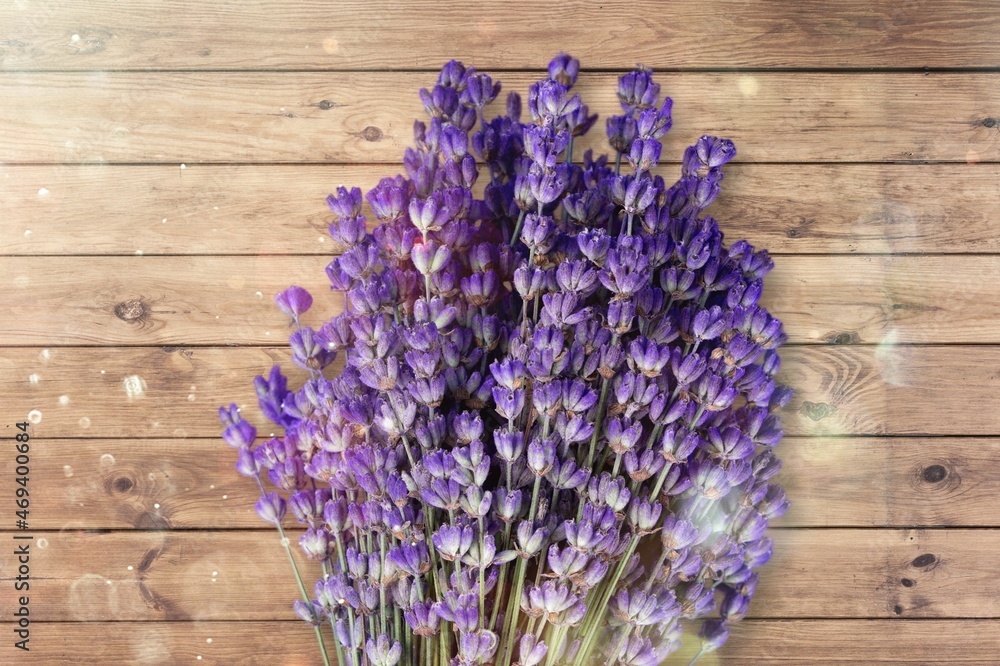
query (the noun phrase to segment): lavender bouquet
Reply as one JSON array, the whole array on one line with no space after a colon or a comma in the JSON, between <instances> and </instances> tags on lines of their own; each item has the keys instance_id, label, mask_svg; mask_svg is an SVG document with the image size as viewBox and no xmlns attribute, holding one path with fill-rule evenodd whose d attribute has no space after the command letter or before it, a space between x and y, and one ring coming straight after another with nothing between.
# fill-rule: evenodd
<instances>
[{"instance_id":1,"label":"lavender bouquet","mask_svg":"<svg viewBox=\"0 0 1000 666\"><path fill-rule=\"evenodd\" d=\"M717 649L728 637L728 624L743 618L773 545L765 526L789 506L783 490L770 481L781 465L771 450L783 434L777 414L791 392L775 382L783 326L757 303L772 259L742 239L726 247L716 221L701 213L718 195L723 166L736 155L732 142L706 135L684 152L680 179L671 186L654 173L673 106L643 67L619 77L618 93L623 113L605 121L614 159L585 152L582 165L573 162L573 143L597 121L573 90L580 62L562 53L528 92L526 120L518 94L507 95L506 114L487 119L486 109L500 93L500 83L455 61L445 64L434 88L419 91L430 122L415 122L415 146L404 153L405 176L384 178L366 197L379 223L368 234L360 190L341 188L327 200L335 218L329 230L340 254L326 267L332 290L343 294L343 310L316 330L298 322L314 301L305 290L293 286L275 299L296 326L290 338L293 362L310 376L293 391L278 367L254 381L261 409L285 434L261 441L235 405L220 410L225 441L238 449L237 469L261 486L257 512L281 531L287 508L304 527L298 544L323 575L308 589L289 554L302 596L294 610L314 626L325 664L330 662L323 628L329 624L338 663L353 666L658 664L679 647L684 628L700 622L701 654ZM481 199L473 193L482 169L488 177ZM345 361L339 374L331 370L339 353Z\"/></svg>"}]
</instances>

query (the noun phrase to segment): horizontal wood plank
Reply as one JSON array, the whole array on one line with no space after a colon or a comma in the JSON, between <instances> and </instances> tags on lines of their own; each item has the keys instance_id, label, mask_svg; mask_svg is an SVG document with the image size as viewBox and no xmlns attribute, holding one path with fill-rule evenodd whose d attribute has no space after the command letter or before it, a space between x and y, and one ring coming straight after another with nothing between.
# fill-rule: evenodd
<instances>
[{"instance_id":1,"label":"horizontal wood plank","mask_svg":"<svg viewBox=\"0 0 1000 666\"><path fill-rule=\"evenodd\" d=\"M26 419L33 412L37 437L215 437L220 431L215 408L235 401L266 434L269 428L257 413L252 377L267 372L275 362L286 368L293 386L302 382L304 373L291 365L287 349L267 347L251 348L46 348L7 348L0 350L0 399L10 420ZM782 350L783 368L779 378L797 392L783 414L787 435L1000 435L1000 413L994 407L993 394L1000 389L1000 346L911 346L886 344L868 347L789 347Z\"/></svg>"},{"instance_id":2,"label":"horizontal wood plank","mask_svg":"<svg viewBox=\"0 0 1000 666\"><path fill-rule=\"evenodd\" d=\"M325 270L330 256L278 257L267 256L187 257L0 257L0 271L9 296L0 308L0 345L27 345L43 339L49 345L185 345L267 344L282 341L288 334L288 319L273 304L274 295L294 283L313 292L317 303L303 320L316 326L343 310L343 294L331 292ZM781 256L765 282L764 305L782 319L791 342L808 344L999 343L1000 332L994 324L1000 313L1000 256Z\"/></svg>"},{"instance_id":3,"label":"horizontal wood plank","mask_svg":"<svg viewBox=\"0 0 1000 666\"><path fill-rule=\"evenodd\" d=\"M278 165L189 167L179 174L176 166L68 165L22 166L0 165L0 197L8 206L0 220L1 254L14 254L146 254L328 254L327 229L331 216L323 198L340 184L371 189L382 176L398 174L400 165ZM994 185L1000 178L1000 167L990 164L921 165L779 165L733 164L728 169L721 196L708 212L719 220L728 238L745 237L775 254L798 253L817 254L931 252L935 253L1000 252L1000 191ZM658 171L667 179L677 177L677 166L663 166Z\"/></svg>"},{"instance_id":4,"label":"horizontal wood plank","mask_svg":"<svg viewBox=\"0 0 1000 666\"><path fill-rule=\"evenodd\" d=\"M234 472L235 452L219 439L115 439L41 440L31 451L33 528L49 530L100 529L267 528L252 508L259 493L256 484ZM785 488L793 504L788 514L774 524L784 527L896 527L939 526L1000 527L1000 472L993 463L1000 454L1000 440L979 438L790 438L784 439L777 451L785 466L777 479Z\"/></svg>"},{"instance_id":5,"label":"horizontal wood plank","mask_svg":"<svg viewBox=\"0 0 1000 666\"><path fill-rule=\"evenodd\" d=\"M416 91L436 79L429 73L260 73L251 77L237 73L9 73L0 75L0 124L7 129L0 137L0 163L224 163L229 162L400 163L404 148L412 142L412 120L425 117ZM995 162L999 157L1000 73L866 74L763 73L729 74L685 73L661 77L664 93L674 97L674 128L666 137L664 157L674 161L702 134L719 134L735 140L741 162L873 162L900 161ZM604 117L620 112L614 74L582 75L577 87L592 110ZM579 155L588 147L607 152L602 120L589 135L578 140ZM524 92L537 74L514 72L501 76L507 89Z\"/></svg>"},{"instance_id":6,"label":"horizontal wood plank","mask_svg":"<svg viewBox=\"0 0 1000 666\"><path fill-rule=\"evenodd\" d=\"M455 56L482 67L544 67L556 50L563 48L582 58L585 67L625 68L638 61L656 67L688 68L805 67L983 67L1000 65L1000 17L994 4L981 0L942 3L851 0L834 4L812 0L776 8L769 3L683 0L666 6L649 0L592 3L575 1L547 7L525 1L465 3L455 1L402 3L339 1L335 14L320 0L197 3L193 0L153 1L23 2L7 3L0 12L0 66L11 69L243 69L266 68L321 69L385 69L436 68Z\"/></svg>"},{"instance_id":7,"label":"horizontal wood plank","mask_svg":"<svg viewBox=\"0 0 1000 666\"><path fill-rule=\"evenodd\" d=\"M705 664L834 664L857 663L927 664L932 663L993 665L1000 645L1000 623L995 620L747 620L733 625L731 638L721 650L704 658ZM33 623L31 627L31 652L20 656L20 664L88 665L101 666L111 663L173 664L192 662L227 666L253 656L259 663L304 666L320 666L313 630L299 621L193 621L162 623L139 622ZM696 650L697 640L689 633L684 636L681 648L663 666L684 666ZM10 623L3 623L0 629L9 632Z\"/></svg>"},{"instance_id":8,"label":"horizontal wood plank","mask_svg":"<svg viewBox=\"0 0 1000 666\"><path fill-rule=\"evenodd\" d=\"M33 593L39 601L32 609L32 619L43 621L96 621L108 618L149 621L294 619L291 603L298 593L276 531L177 531L107 532L60 531L36 535L46 543L36 542L32 558ZM994 618L1000 583L994 572L993 555L1000 546L1000 530L865 530L833 529L825 530L772 530L775 556L761 571L760 584L750 614L758 618ZM296 553L305 579L314 581L320 569ZM4 554L0 561L8 563L13 556ZM3 574L0 579L10 581L11 574Z\"/></svg>"},{"instance_id":9,"label":"horizontal wood plank","mask_svg":"<svg viewBox=\"0 0 1000 666\"><path fill-rule=\"evenodd\" d=\"M871 438L810 438L788 437L775 450L784 463L777 481L784 487L792 503L789 512L774 523L782 527L925 526L1000 527L1000 473L992 462L1000 453L1000 440L993 438L923 438L901 437Z\"/></svg>"}]
</instances>

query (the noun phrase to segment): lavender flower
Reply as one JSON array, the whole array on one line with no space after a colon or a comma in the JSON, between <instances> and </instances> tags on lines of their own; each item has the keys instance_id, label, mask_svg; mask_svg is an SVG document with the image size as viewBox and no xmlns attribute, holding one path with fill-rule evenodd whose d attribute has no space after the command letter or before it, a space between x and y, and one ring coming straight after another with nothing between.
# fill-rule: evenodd
<instances>
[{"instance_id":1,"label":"lavender flower","mask_svg":"<svg viewBox=\"0 0 1000 666\"><path fill-rule=\"evenodd\" d=\"M486 119L502 87L491 76L452 60L419 96L429 119L414 124L414 146L403 155L404 175L384 178L368 193L341 187L327 201L333 215L329 229L337 255L325 270L342 312L313 330L298 321L315 303L306 290L291 286L274 300L296 326L290 337L293 363L309 375L295 390L277 367L253 381L262 413L284 432L263 442L235 406L220 410L224 441L237 450L237 471L260 484L257 513L280 531L288 510L305 528L298 545L323 571L310 593L303 583L293 611L314 627L326 661L325 635L331 635L338 663L362 666L433 664L524 666L606 664L654 666L678 648L683 629L700 624L703 654L722 646L732 624L747 615L760 567L772 554L767 522L787 511L788 498L772 480L781 465L773 450L782 437L779 411L791 393L775 381L785 336L780 322L758 303L773 262L768 254L741 240L726 246L718 222L703 213L719 194L725 166L737 154L731 141L706 135L685 151L678 179L670 185L661 174L662 138L672 125L672 104L646 67L622 75L616 89L623 113L605 121L614 161L588 151L576 165L572 146L597 120L573 89L580 75L580 61L561 53L549 64L547 77L528 88L525 119L519 94L509 93L503 114ZM361 205L366 198L377 220L371 233ZM479 199L471 188L488 178Z\"/></svg>"}]
</instances>

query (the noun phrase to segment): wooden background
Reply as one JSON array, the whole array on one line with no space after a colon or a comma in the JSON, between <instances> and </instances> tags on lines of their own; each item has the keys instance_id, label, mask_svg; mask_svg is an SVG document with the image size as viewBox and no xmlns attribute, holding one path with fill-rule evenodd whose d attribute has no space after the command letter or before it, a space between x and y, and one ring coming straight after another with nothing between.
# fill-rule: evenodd
<instances>
[{"instance_id":1,"label":"wooden background","mask_svg":"<svg viewBox=\"0 0 1000 666\"><path fill-rule=\"evenodd\" d=\"M794 506L772 531L776 545L751 611L721 654L702 663L998 663L1000 659L1000 410L994 400L1000 384L1000 4L986 0L886 0L525 2L387 1L13 0L0 5L0 416L5 434L36 409L32 470L32 650L27 658L11 647L11 548L1 546L0 663L317 664L312 634L288 609L296 594L277 538L253 514L254 489L232 471L233 453L218 437L217 406L233 400L255 413L251 377L286 359L286 326L271 297L291 282L313 288L324 311L326 194L340 184L368 186L397 171L414 119L422 114L416 91L448 57L475 64L522 93L558 49L568 50L583 61L579 92L603 118L614 111L614 77L637 61L655 68L676 112L661 172L673 178L682 149L703 132L732 137L740 150L714 211L730 238L745 236L777 255L765 299L790 332L782 376L798 391L786 414L783 479ZM4 444L0 482L0 538L8 545L14 523L12 447ZM585 143L603 150L602 122Z\"/></svg>"}]
</instances>

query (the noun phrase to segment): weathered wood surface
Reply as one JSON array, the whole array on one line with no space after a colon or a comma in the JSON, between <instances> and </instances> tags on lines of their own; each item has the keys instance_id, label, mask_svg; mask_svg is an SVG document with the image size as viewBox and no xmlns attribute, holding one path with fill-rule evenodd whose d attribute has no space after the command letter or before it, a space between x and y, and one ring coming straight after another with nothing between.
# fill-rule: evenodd
<instances>
[{"instance_id":1,"label":"weathered wood surface","mask_svg":"<svg viewBox=\"0 0 1000 666\"><path fill-rule=\"evenodd\" d=\"M39 621L98 621L106 619L155 621L295 619L291 604L298 594L276 531L118 531L102 533L69 530L36 535L47 540L43 549L37 541L31 565L38 577L31 590L41 602L32 608L32 618ZM850 529L773 530L774 558L760 573L760 584L751 609L752 618L995 618L1000 582L995 574L994 554L1000 546L1000 531L952 529L908 530L854 530ZM313 562L305 562L295 547L304 576L314 581L320 570ZM11 574L2 574L0 581L7 581ZM293 545L297 533L289 532Z\"/></svg>"},{"instance_id":2,"label":"weathered wood surface","mask_svg":"<svg viewBox=\"0 0 1000 666\"><path fill-rule=\"evenodd\" d=\"M317 303L303 320L316 326L343 310L343 294L331 292L324 268L333 256L278 257L266 256L221 257L184 255L175 257L0 257L0 283L7 288L7 297L0 307L0 346L32 345L43 339L47 345L191 345L274 344L286 338L289 319L274 306L273 296L293 283L312 291ZM1000 257L996 256L788 256L777 258L775 270L767 277L763 304L782 319L791 343L820 344L1000 343L1000 330L995 323L1000 313Z\"/></svg>"},{"instance_id":3,"label":"weathered wood surface","mask_svg":"<svg viewBox=\"0 0 1000 666\"><path fill-rule=\"evenodd\" d=\"M0 255L73 254L185 254L329 254L326 230L331 217L323 197L341 184L369 189L382 177L400 172L401 165L316 165L190 166L180 173L177 166L67 165L22 166L0 165L0 199L7 203L0 221ZM989 164L911 165L871 164L736 165L728 165L721 195L709 212L719 220L728 239L745 237L774 254L916 253L983 253L1000 251L1000 188L1000 166ZM676 178L679 169L674 165L658 169L665 178Z\"/></svg>"},{"instance_id":4,"label":"weathered wood surface","mask_svg":"<svg viewBox=\"0 0 1000 666\"><path fill-rule=\"evenodd\" d=\"M106 0L83 3L19 1L5 4L0 13L0 66L9 69L390 69L435 68L455 56L481 67L539 68L561 48L581 58L585 67L628 68L638 61L657 68L841 67L987 67L1000 65L1000 11L986 0L941 3L850 0L833 4L819 0L788 3L713 0L708 2L607 1L596 4L579 0L547 6L520 0L512 2L363 2L351 0L332 5L317 0L201 3L194 0L129 2L126 6Z\"/></svg>"},{"instance_id":5,"label":"weathered wood surface","mask_svg":"<svg viewBox=\"0 0 1000 666\"><path fill-rule=\"evenodd\" d=\"M164 623L140 622L37 623L32 626L32 649L19 664L92 665L135 663L162 665L193 663L224 666L241 662L253 654L254 663L320 666L313 632L301 621L194 621ZM918 622L891 620L746 620L734 625L729 642L718 652L703 659L705 664L831 664L860 663L924 664L945 661L950 664L994 665L1000 645L1000 622L993 620L926 620ZM685 665L697 647L692 635L685 635L682 647L664 666ZM8 631L10 624L0 624L0 631Z\"/></svg>"},{"instance_id":6,"label":"weathered wood surface","mask_svg":"<svg viewBox=\"0 0 1000 666\"><path fill-rule=\"evenodd\" d=\"M900 527L931 526L1000 527L1000 469L994 464L1000 452L1000 438L786 438L776 450L785 464L778 478L792 500L790 512L773 524L783 527ZM255 483L234 473L235 452L219 439L135 439L98 439L43 440L32 450L34 528L42 530L107 529L270 529L257 516L252 506L260 494Z\"/></svg>"},{"instance_id":7,"label":"weathered wood surface","mask_svg":"<svg viewBox=\"0 0 1000 666\"><path fill-rule=\"evenodd\" d=\"M211 163L240 162L399 163L404 148L412 142L413 119L425 117L416 90L435 82L433 73L176 73L100 72L78 73L0 73L0 127L0 163ZM766 73L680 73L663 80L663 91L674 99L674 125L664 142L665 159L679 161L683 149L703 134L722 134L736 141L742 162L873 162L900 161L993 162L1000 158L1000 73L870 73L858 74ZM581 76L577 86L586 103L603 118L619 112L615 74L591 73ZM539 74L515 71L501 76L507 90L525 91ZM606 153L606 140L599 126L577 142L580 155L588 147Z\"/></svg>"},{"instance_id":8,"label":"weathered wood surface","mask_svg":"<svg viewBox=\"0 0 1000 666\"><path fill-rule=\"evenodd\" d=\"M286 368L293 384L302 381L304 373L291 365L287 348L149 347L8 348L0 350L0 401L11 419L25 419L33 409L39 411L36 437L214 437L221 431L215 408L235 401L266 434L269 427L256 412L252 378L277 363ZM994 396L1000 385L1000 346L915 346L886 344L875 346L786 347L782 352L783 367L779 378L797 391L783 415L787 435L1000 435L1000 410L996 410Z\"/></svg>"},{"instance_id":9,"label":"weathered wood surface","mask_svg":"<svg viewBox=\"0 0 1000 666\"><path fill-rule=\"evenodd\" d=\"M126 3L17 0L0 7L0 377L0 404L10 423L31 417L32 425L33 651L19 663L244 663L318 664L311 633L288 609L296 591L277 537L253 513L254 488L232 470L233 452L218 439L217 407L235 400L267 436L255 406L251 378L277 362L289 368L285 323L269 301L290 282L324 292L328 214L322 198L339 184L368 186L398 170L414 119L424 115L416 93L451 56L496 74L507 90L524 91L556 49L564 48L584 60L579 90L602 117L617 112L615 76L638 61L667 72L659 79L676 104L661 174L673 178L682 149L704 132L732 137L740 148L714 210L729 238L745 237L779 255L764 298L791 334L781 378L797 391L784 416L788 437L779 448L792 509L776 523L774 560L764 568L752 615L706 664L997 663L1000 586L993 565L1000 542L1000 445L998 303L1000 241L1000 7L986 0L771 3L734 0L537 3L382 2L133 0ZM603 121L575 148L604 148ZM9 555L2 555L0 583L9 584ZM11 497L9 477L0 479L0 497Z\"/></svg>"}]
</instances>

